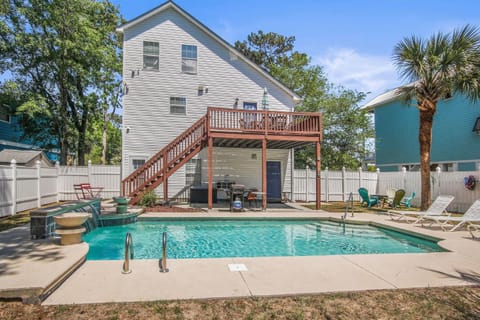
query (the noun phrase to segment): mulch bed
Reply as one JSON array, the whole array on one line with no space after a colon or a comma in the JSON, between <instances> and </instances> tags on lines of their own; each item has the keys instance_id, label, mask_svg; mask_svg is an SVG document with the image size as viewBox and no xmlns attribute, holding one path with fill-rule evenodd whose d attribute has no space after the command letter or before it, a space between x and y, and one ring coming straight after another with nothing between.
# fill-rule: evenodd
<instances>
[{"instance_id":1,"label":"mulch bed","mask_svg":"<svg viewBox=\"0 0 480 320\"><path fill-rule=\"evenodd\" d=\"M188 208L173 206L156 206L154 207L150 207L145 209L146 212L203 212L205 211L199 208Z\"/></svg>"}]
</instances>

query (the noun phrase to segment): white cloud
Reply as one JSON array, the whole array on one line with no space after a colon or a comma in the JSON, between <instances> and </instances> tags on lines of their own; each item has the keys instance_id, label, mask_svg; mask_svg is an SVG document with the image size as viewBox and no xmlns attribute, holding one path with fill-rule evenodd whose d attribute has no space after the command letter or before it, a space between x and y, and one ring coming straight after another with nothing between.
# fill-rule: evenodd
<instances>
[{"instance_id":1,"label":"white cloud","mask_svg":"<svg viewBox=\"0 0 480 320\"><path fill-rule=\"evenodd\" d=\"M358 53L353 49L336 49L330 48L326 53L315 58L313 62L323 67L330 82L341 85L349 89L354 89L364 92L371 92L368 96L367 100L371 99L377 95L382 93L389 89L392 89L400 85L397 72L388 56L376 56Z\"/></svg>"}]
</instances>

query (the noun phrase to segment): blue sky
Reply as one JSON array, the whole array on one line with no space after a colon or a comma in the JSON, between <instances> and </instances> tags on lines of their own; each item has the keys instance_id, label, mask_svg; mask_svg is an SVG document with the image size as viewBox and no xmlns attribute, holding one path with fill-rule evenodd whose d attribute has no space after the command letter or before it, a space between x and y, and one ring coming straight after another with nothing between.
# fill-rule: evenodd
<instances>
[{"instance_id":1,"label":"blue sky","mask_svg":"<svg viewBox=\"0 0 480 320\"><path fill-rule=\"evenodd\" d=\"M402 84L391 61L392 48L403 38L413 34L424 37L428 37L437 31L448 32L467 23L480 26L480 1L472 0L360 0L332 0L328 1L308 0L285 1L281 0L175 0L176 3L216 33L232 44L237 40L244 40L250 32L261 30L265 32L273 32L296 37L296 49L312 57L312 63L322 66L330 81L348 88L370 93L366 100L372 99L376 95ZM163 3L159 0L111 0L120 10L125 19L129 20Z\"/></svg>"}]
</instances>

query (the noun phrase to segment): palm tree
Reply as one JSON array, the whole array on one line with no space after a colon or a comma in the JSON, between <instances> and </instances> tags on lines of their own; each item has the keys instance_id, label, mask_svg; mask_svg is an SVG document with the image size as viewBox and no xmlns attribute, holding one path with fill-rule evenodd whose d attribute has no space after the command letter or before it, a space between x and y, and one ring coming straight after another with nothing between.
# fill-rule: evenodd
<instances>
[{"instance_id":1,"label":"palm tree","mask_svg":"<svg viewBox=\"0 0 480 320\"><path fill-rule=\"evenodd\" d=\"M467 25L462 28L456 29L451 33L445 34L439 32L426 40L413 36L405 38L394 47L393 61L402 77L412 83L400 89L407 102L415 98L420 117L419 137L421 174L421 210L427 209L431 202L430 187L430 154L432 138L432 127L438 101L457 93L463 94L474 102L480 98L480 31L478 27Z\"/></svg>"}]
</instances>

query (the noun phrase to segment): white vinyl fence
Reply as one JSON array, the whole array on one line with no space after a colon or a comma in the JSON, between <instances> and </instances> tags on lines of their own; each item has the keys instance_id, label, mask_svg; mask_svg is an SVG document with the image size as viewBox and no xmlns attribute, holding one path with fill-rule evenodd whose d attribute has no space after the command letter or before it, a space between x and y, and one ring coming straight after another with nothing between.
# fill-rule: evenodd
<instances>
[{"instance_id":1,"label":"white vinyl fence","mask_svg":"<svg viewBox=\"0 0 480 320\"><path fill-rule=\"evenodd\" d=\"M9 166L0 166L0 217L14 214L18 212L39 207L45 204L61 201L77 199L73 186L74 184L89 183L94 187L103 187L102 198L108 198L120 195L120 166L89 165L82 167L58 166L51 168L42 168L39 164L35 167L18 167L13 163ZM349 171L345 170L333 171L325 170L321 172L321 200L326 202L331 201L346 201L351 192L355 200L359 200L358 189L362 187L366 188L370 194L385 194L388 188L404 189L409 196L414 191L416 195L412 203L415 207L420 205L420 172L365 172L360 169L356 171ZM439 195L454 195L455 199L449 207L449 211L464 212L476 199L480 199L480 171L470 172L442 172L438 171L431 174L431 187L433 199ZM294 174L294 189L289 198L295 201L316 201L316 171L309 169L295 169ZM466 189L464 185L464 178L470 175L476 176L477 186L474 191Z\"/></svg>"},{"instance_id":2,"label":"white vinyl fence","mask_svg":"<svg viewBox=\"0 0 480 320\"><path fill-rule=\"evenodd\" d=\"M104 188L101 194L102 197L107 198L120 195L120 166L111 166L91 165L80 167L57 166L52 168L46 168L40 167L39 161L35 167L25 167L17 166L14 162L9 166L0 166L0 217L14 214L18 212L35 208L47 204L65 200L77 200L73 185L81 183L89 183L94 187L100 186Z\"/></svg>"},{"instance_id":3,"label":"white vinyl fence","mask_svg":"<svg viewBox=\"0 0 480 320\"><path fill-rule=\"evenodd\" d=\"M321 200L326 202L331 201L346 201L352 192L355 201L359 200L358 188L362 187L366 188L370 194L375 194L377 190L377 172L365 172L360 169L357 171L347 171L344 169L341 171L329 171L328 169L321 172ZM316 171L311 169L296 169L294 172L294 185L293 200L307 202L316 200Z\"/></svg>"},{"instance_id":4,"label":"white vinyl fence","mask_svg":"<svg viewBox=\"0 0 480 320\"><path fill-rule=\"evenodd\" d=\"M445 172L438 170L435 172L431 172L431 191L433 200L440 195L453 195L455 199L448 208L449 211L456 212L465 212L475 200L480 199L480 171L467 171ZM412 202L413 206L420 206L421 199L420 195L421 191L421 183L420 172L410 172L404 171L402 172L380 172L378 182L378 194L384 194L388 188L404 189L407 195L411 195L412 191L417 194ZM464 178L473 175L476 179L476 188L473 190L469 190L465 187Z\"/></svg>"}]
</instances>

